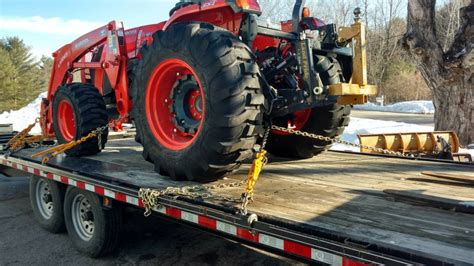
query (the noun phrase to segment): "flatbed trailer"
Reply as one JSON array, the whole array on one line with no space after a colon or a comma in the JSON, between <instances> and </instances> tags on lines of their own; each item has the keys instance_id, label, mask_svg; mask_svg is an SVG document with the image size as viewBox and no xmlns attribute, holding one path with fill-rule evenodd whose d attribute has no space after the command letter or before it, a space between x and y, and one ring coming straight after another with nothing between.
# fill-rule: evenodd
<instances>
[{"instance_id":1,"label":"flatbed trailer","mask_svg":"<svg viewBox=\"0 0 474 266\"><path fill-rule=\"evenodd\" d=\"M237 214L234 203L210 199L197 199L163 196L159 198L160 207L153 209L155 213L231 239L315 264L350 265L474 265L474 166L468 164L408 159L340 152L328 152L321 156L299 161L289 161L282 158L270 158L270 163L266 165L256 186L255 201L249 205L249 213L257 216L259 220L249 221L249 215ZM109 142L103 152L92 157L74 158L62 156L52 159L45 165L30 156L39 149L24 149L6 158L0 156L0 172L12 175L14 171L21 171L95 193L101 197L124 203L139 208L145 207L137 195L140 188L164 189L168 187L180 187L196 184L192 182L179 182L160 176L153 170L153 166L142 159L140 146L131 139L117 139ZM243 191L242 187L213 188L211 194L230 196L238 198ZM213 184L228 183L245 179L248 163L235 174ZM422 175L428 171L433 175Z\"/></svg>"}]
</instances>

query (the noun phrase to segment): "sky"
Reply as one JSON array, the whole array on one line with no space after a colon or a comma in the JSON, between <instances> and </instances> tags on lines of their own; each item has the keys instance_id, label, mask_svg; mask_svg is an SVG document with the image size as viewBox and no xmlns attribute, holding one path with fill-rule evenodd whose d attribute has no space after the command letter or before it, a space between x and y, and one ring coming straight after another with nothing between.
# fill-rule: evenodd
<instances>
[{"instance_id":1,"label":"sky","mask_svg":"<svg viewBox=\"0 0 474 266\"><path fill-rule=\"evenodd\" d=\"M39 59L42 55L51 56L52 52L82 35L103 25L113 20L118 21L123 21L125 28L130 28L142 25L156 23L168 19L168 13L178 0L58 0L0 0L0 38L8 36L18 36L30 47L33 55Z\"/></svg>"}]
</instances>

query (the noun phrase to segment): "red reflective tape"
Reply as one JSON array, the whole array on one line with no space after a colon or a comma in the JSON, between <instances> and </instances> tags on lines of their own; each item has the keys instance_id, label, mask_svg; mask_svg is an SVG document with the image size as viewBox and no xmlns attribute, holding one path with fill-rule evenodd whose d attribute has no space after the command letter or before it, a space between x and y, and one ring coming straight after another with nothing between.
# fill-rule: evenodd
<instances>
[{"instance_id":1,"label":"red reflective tape","mask_svg":"<svg viewBox=\"0 0 474 266\"><path fill-rule=\"evenodd\" d=\"M60 178L62 183L67 184L68 184L68 178L64 176L61 176Z\"/></svg>"},{"instance_id":2,"label":"red reflective tape","mask_svg":"<svg viewBox=\"0 0 474 266\"><path fill-rule=\"evenodd\" d=\"M47 178L49 179L53 179L54 177L52 173L46 173Z\"/></svg>"},{"instance_id":3,"label":"red reflective tape","mask_svg":"<svg viewBox=\"0 0 474 266\"><path fill-rule=\"evenodd\" d=\"M25 165L22 166L23 171L29 172L28 171L28 167Z\"/></svg>"},{"instance_id":4,"label":"red reflective tape","mask_svg":"<svg viewBox=\"0 0 474 266\"><path fill-rule=\"evenodd\" d=\"M17 168L17 163L13 162L12 164L12 168L13 168L17 169L18 167Z\"/></svg>"},{"instance_id":5,"label":"red reflective tape","mask_svg":"<svg viewBox=\"0 0 474 266\"><path fill-rule=\"evenodd\" d=\"M353 259L349 259L345 257L343 257L342 264L344 266L366 266L371 264L368 264L352 260Z\"/></svg>"},{"instance_id":6,"label":"red reflective tape","mask_svg":"<svg viewBox=\"0 0 474 266\"><path fill-rule=\"evenodd\" d=\"M168 208L167 206L166 210L166 214L169 216L171 216L177 219L181 219L181 210L174 208Z\"/></svg>"},{"instance_id":7,"label":"red reflective tape","mask_svg":"<svg viewBox=\"0 0 474 266\"><path fill-rule=\"evenodd\" d=\"M311 258L311 248L308 246L303 245L298 243L287 240L284 240L284 251L297 255L308 258Z\"/></svg>"},{"instance_id":8,"label":"red reflective tape","mask_svg":"<svg viewBox=\"0 0 474 266\"><path fill-rule=\"evenodd\" d=\"M252 234L249 230L241 228L237 228L237 236L241 238L255 242L259 242L259 235L258 233Z\"/></svg>"},{"instance_id":9,"label":"red reflective tape","mask_svg":"<svg viewBox=\"0 0 474 266\"><path fill-rule=\"evenodd\" d=\"M7 164L7 160L2 160L2 164L6 165Z\"/></svg>"},{"instance_id":10,"label":"red reflective tape","mask_svg":"<svg viewBox=\"0 0 474 266\"><path fill-rule=\"evenodd\" d=\"M122 193L116 192L115 193L115 199L122 202L126 202L126 195Z\"/></svg>"},{"instance_id":11,"label":"red reflective tape","mask_svg":"<svg viewBox=\"0 0 474 266\"><path fill-rule=\"evenodd\" d=\"M94 186L94 189L95 193L99 194L100 195L104 195L104 188L96 186Z\"/></svg>"},{"instance_id":12,"label":"red reflective tape","mask_svg":"<svg viewBox=\"0 0 474 266\"><path fill-rule=\"evenodd\" d=\"M34 175L35 175L39 176L40 174L40 170L38 169L33 169Z\"/></svg>"},{"instance_id":13,"label":"red reflective tape","mask_svg":"<svg viewBox=\"0 0 474 266\"><path fill-rule=\"evenodd\" d=\"M144 208L144 204L142 200L142 199L139 198L138 201L138 205L140 208Z\"/></svg>"},{"instance_id":14,"label":"red reflective tape","mask_svg":"<svg viewBox=\"0 0 474 266\"><path fill-rule=\"evenodd\" d=\"M85 186L86 184L84 182L78 181L77 180L76 185L77 187L83 190L85 190Z\"/></svg>"},{"instance_id":15,"label":"red reflective tape","mask_svg":"<svg viewBox=\"0 0 474 266\"><path fill-rule=\"evenodd\" d=\"M217 228L217 221L213 219L203 216L199 215L198 218L198 224L207 228L213 229L216 230Z\"/></svg>"}]
</instances>

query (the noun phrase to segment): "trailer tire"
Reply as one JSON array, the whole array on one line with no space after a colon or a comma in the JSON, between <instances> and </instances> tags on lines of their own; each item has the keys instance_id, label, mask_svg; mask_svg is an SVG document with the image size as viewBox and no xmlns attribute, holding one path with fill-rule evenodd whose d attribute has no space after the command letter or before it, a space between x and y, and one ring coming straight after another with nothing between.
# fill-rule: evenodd
<instances>
[{"instance_id":1,"label":"trailer tire","mask_svg":"<svg viewBox=\"0 0 474 266\"><path fill-rule=\"evenodd\" d=\"M64 86L60 86L54 95L53 102L53 126L56 137L60 145L85 136L97 128L108 124L108 117L105 103L97 88L90 84L82 83L73 83ZM98 138L92 138L78 145L71 149L66 151L66 155L74 157L93 155L98 153L104 148L107 141L108 131L107 128L101 136L101 147L99 147Z\"/></svg>"},{"instance_id":2,"label":"trailer tire","mask_svg":"<svg viewBox=\"0 0 474 266\"><path fill-rule=\"evenodd\" d=\"M132 113L137 129L136 140L144 146L143 157L154 164L157 172L177 180L190 180L204 182L216 180L236 170L244 160L252 156L252 150L262 130L264 96L261 91L260 72L255 57L249 48L230 32L207 23L178 23L153 35L153 43L141 49L142 58L135 70L133 86L134 109ZM202 107L193 109L194 117L186 112L187 105L181 111L180 102L189 93L194 93Z\"/></svg>"},{"instance_id":3,"label":"trailer tire","mask_svg":"<svg viewBox=\"0 0 474 266\"><path fill-rule=\"evenodd\" d=\"M95 258L107 255L115 249L119 240L119 234L122 222L122 212L119 204L110 208L102 206L102 201L100 197L93 193L73 187L69 187L66 192L64 207L65 224L69 235L75 247L81 252L93 258Z\"/></svg>"},{"instance_id":4,"label":"trailer tire","mask_svg":"<svg viewBox=\"0 0 474 266\"><path fill-rule=\"evenodd\" d=\"M331 103L326 105L307 110L306 117L303 118L303 124L295 129L306 132L333 138L342 135L345 129L349 124L350 121L351 105L340 105L336 103ZM301 159L305 159L310 158L324 152L332 146L331 142L316 140L303 136L283 134L279 132L272 131L269 136L267 146L267 150L274 155L282 157ZM336 84L344 80L343 74L340 64L335 58L317 55L315 58L315 68L320 75L324 85ZM275 124L282 126L286 126L287 118L274 119Z\"/></svg>"},{"instance_id":5,"label":"trailer tire","mask_svg":"<svg viewBox=\"0 0 474 266\"><path fill-rule=\"evenodd\" d=\"M47 231L53 233L60 233L66 231L63 212L63 205L65 189L61 184L54 181L42 178L35 175L32 175L30 179L29 191L31 207L32 207L33 213L40 226Z\"/></svg>"}]
</instances>

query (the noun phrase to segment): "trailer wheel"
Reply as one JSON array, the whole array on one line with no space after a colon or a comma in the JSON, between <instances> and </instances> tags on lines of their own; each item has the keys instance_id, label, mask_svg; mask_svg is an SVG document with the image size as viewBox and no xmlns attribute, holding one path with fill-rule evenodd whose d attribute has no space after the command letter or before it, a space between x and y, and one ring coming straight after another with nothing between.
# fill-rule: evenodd
<instances>
[{"instance_id":1,"label":"trailer wheel","mask_svg":"<svg viewBox=\"0 0 474 266\"><path fill-rule=\"evenodd\" d=\"M63 211L63 203L65 190L59 183L33 175L31 176L29 188L30 201L34 216L42 228L52 233L59 233L65 231L65 227Z\"/></svg>"},{"instance_id":2,"label":"trailer wheel","mask_svg":"<svg viewBox=\"0 0 474 266\"><path fill-rule=\"evenodd\" d=\"M294 113L292 117L287 116L273 120L276 125L286 127L289 119L293 120L294 129L329 137L335 137L343 134L345 128L349 125L350 119L351 105L340 105L336 103L332 103L325 106L317 107ZM284 132L276 131L272 131L269 137L267 145L267 150L272 154L283 157L303 159L310 158L323 152L331 147L331 143L324 141L310 139L304 136L290 135ZM324 85L336 84L344 80L342 71L339 63L335 58L322 56L317 55L315 59L316 64L315 67L320 75Z\"/></svg>"},{"instance_id":3,"label":"trailer wheel","mask_svg":"<svg viewBox=\"0 0 474 266\"><path fill-rule=\"evenodd\" d=\"M108 122L108 117L105 103L97 88L89 84L81 83L74 83L59 87L54 96L53 101L53 126L57 140L61 144L76 140L87 135L96 128L106 125ZM100 152L107 142L108 130L101 135L101 147L99 147L98 138L93 138L67 151L66 154L70 156L83 156L92 155Z\"/></svg>"},{"instance_id":4,"label":"trailer wheel","mask_svg":"<svg viewBox=\"0 0 474 266\"><path fill-rule=\"evenodd\" d=\"M103 256L113 251L118 243L120 229L121 225L122 213L119 207L107 208L102 206L101 199L96 194L73 187L69 187L66 193L64 205L64 211L65 221L68 233L75 247L81 252L89 256L94 258Z\"/></svg>"},{"instance_id":5,"label":"trailer wheel","mask_svg":"<svg viewBox=\"0 0 474 266\"><path fill-rule=\"evenodd\" d=\"M250 49L231 33L207 23L197 23L183 24L173 24L165 31L159 31L153 37L153 43L141 49L142 58L137 66L133 86L136 99L132 113L137 127L137 141L144 145L143 157L147 160L154 163L156 171L171 178L181 180L209 181L218 179L230 173L239 167L242 161L250 157L255 143L262 130L264 96L261 92L258 66Z\"/></svg>"}]
</instances>

